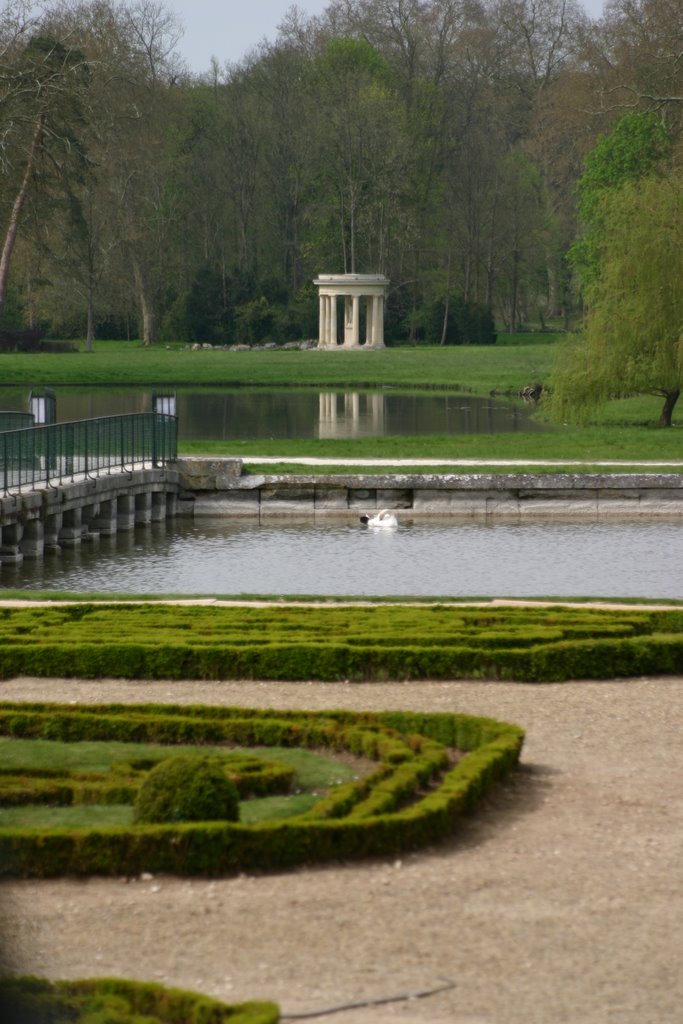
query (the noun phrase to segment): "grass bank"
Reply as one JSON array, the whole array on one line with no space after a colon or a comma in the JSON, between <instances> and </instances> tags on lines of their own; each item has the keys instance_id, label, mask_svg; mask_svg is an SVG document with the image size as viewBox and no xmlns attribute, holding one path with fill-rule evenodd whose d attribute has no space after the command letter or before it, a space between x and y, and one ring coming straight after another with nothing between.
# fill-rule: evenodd
<instances>
[{"instance_id":1,"label":"grass bank","mask_svg":"<svg viewBox=\"0 0 683 1024\"><path fill-rule=\"evenodd\" d=\"M553 364L555 343L560 336L550 334L509 336L515 343L506 344L504 335L496 346L388 348L375 351L261 350L233 352L228 349L193 350L159 346L145 347L135 342L96 342L93 353L39 354L0 354L0 373L4 386L163 386L368 387L422 387L446 389L481 395L518 390L528 384L547 381Z\"/></svg>"},{"instance_id":2,"label":"grass bank","mask_svg":"<svg viewBox=\"0 0 683 1024\"><path fill-rule=\"evenodd\" d=\"M568 426L546 431L528 433L413 436L408 435L371 438L331 440L264 440L180 442L179 453L186 456L238 457L249 467L249 457L261 456L281 458L280 471L288 471L287 458L379 459L389 466L397 460L415 460L415 470L421 459L443 460L444 466L454 460L513 460L526 463L529 469L538 472L532 464L540 460L558 460L589 464L576 467L578 471L585 471L598 463L608 461L683 461L683 445L680 431L676 429L660 430L653 428L617 426L600 426L584 427ZM469 466L466 472L485 471L510 471L508 466ZM289 470L303 472L302 468L289 465ZM255 472L264 472L255 464L250 467ZM340 471L349 472L352 468L339 466ZM268 472L278 472L278 467L268 467ZM402 467L401 472L409 471L409 467ZM324 467L326 473L334 470Z\"/></svg>"}]
</instances>

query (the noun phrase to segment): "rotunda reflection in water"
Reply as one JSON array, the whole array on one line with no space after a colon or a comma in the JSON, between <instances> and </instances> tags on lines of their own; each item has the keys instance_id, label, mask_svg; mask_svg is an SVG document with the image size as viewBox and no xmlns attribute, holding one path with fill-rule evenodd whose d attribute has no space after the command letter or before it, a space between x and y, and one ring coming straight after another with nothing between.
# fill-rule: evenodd
<instances>
[{"instance_id":1,"label":"rotunda reflection in water","mask_svg":"<svg viewBox=\"0 0 683 1024\"><path fill-rule=\"evenodd\" d=\"M517 401L461 395L453 392L405 391L391 389L364 391L360 390L244 388L224 389L200 388L186 389L170 386L177 398L180 441L192 440L327 439L361 437L445 435L542 431L550 428L532 418L534 406ZM152 393L143 389L98 388L93 391L61 388L56 390L57 420L61 422L146 411L152 408ZM7 410L25 410L27 398L26 390L0 388L0 408Z\"/></svg>"}]
</instances>

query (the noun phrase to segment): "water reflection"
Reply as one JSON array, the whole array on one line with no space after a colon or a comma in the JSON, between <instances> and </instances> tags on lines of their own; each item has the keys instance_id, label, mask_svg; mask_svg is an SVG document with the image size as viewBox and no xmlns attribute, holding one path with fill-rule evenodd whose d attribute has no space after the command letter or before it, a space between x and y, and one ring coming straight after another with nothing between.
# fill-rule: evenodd
<instances>
[{"instance_id":1,"label":"water reflection","mask_svg":"<svg viewBox=\"0 0 683 1024\"><path fill-rule=\"evenodd\" d=\"M177 389L177 402L180 440L323 439L411 435L438 435L525 432L546 429L530 418L534 408L521 403L466 396L450 393L383 391L298 391L291 389L272 390L247 388L214 390L206 389ZM97 388L89 391L81 389L56 389L57 419L61 422L152 410L152 394L149 390ZM16 388L0 390L0 409L26 411L28 392Z\"/></svg>"},{"instance_id":2,"label":"water reflection","mask_svg":"<svg viewBox=\"0 0 683 1024\"><path fill-rule=\"evenodd\" d=\"M636 523L539 523L519 524L447 523L403 520L397 531L368 531L355 522L261 523L209 518L200 520L178 520L111 537L37 562L25 561L22 566L3 565L0 576L3 587L111 593L245 594L395 596L578 596L683 598L683 580L671 569L674 552L683 553L683 524L676 522Z\"/></svg>"}]
</instances>

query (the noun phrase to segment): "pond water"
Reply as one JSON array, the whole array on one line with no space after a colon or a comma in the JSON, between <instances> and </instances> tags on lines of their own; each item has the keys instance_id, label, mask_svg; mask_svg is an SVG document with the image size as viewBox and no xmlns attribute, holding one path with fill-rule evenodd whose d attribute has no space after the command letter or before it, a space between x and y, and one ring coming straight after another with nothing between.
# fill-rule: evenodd
<instances>
[{"instance_id":1,"label":"pond water","mask_svg":"<svg viewBox=\"0 0 683 1024\"><path fill-rule=\"evenodd\" d=\"M530 419L533 408L518 401L464 396L452 393L384 391L328 391L285 389L177 389L179 440L322 439L408 435L492 434L547 429ZM87 391L80 389L55 389L58 422L151 411L153 394L149 390L97 388ZM28 390L21 388L0 388L0 410L28 411Z\"/></svg>"},{"instance_id":2,"label":"pond water","mask_svg":"<svg viewBox=\"0 0 683 1024\"><path fill-rule=\"evenodd\" d=\"M205 518L175 520L107 538L18 566L2 565L2 587L130 594L313 595L472 597L514 596L683 598L683 577L675 570L683 554L683 524L676 522L562 523L484 524L403 519L395 531L370 530L355 521L265 522Z\"/></svg>"}]
</instances>

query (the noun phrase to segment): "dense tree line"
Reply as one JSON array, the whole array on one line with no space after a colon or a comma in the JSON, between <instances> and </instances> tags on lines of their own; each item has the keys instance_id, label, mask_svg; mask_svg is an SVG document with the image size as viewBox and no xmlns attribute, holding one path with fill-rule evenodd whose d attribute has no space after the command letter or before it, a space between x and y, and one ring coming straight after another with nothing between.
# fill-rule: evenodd
<instances>
[{"instance_id":1,"label":"dense tree line","mask_svg":"<svg viewBox=\"0 0 683 1024\"><path fill-rule=\"evenodd\" d=\"M382 272L391 279L386 330L388 341L490 341L492 320L508 331L528 322L570 322L581 310L586 282L568 258L585 228L577 213L577 188L586 157L626 114L648 114L667 130L669 160L676 164L683 92L683 22L680 0L611 0L601 21L590 21L577 0L332 0L323 16L307 18L292 8L275 38L234 65L214 65L202 76L188 74L176 52L182 26L157 0L58 0L38 9L30 0L9 0L0 19L0 197L3 222L0 285L3 327L42 327L54 336L120 336L225 343L317 337L317 304L312 279L319 272Z\"/></svg>"}]
</instances>

